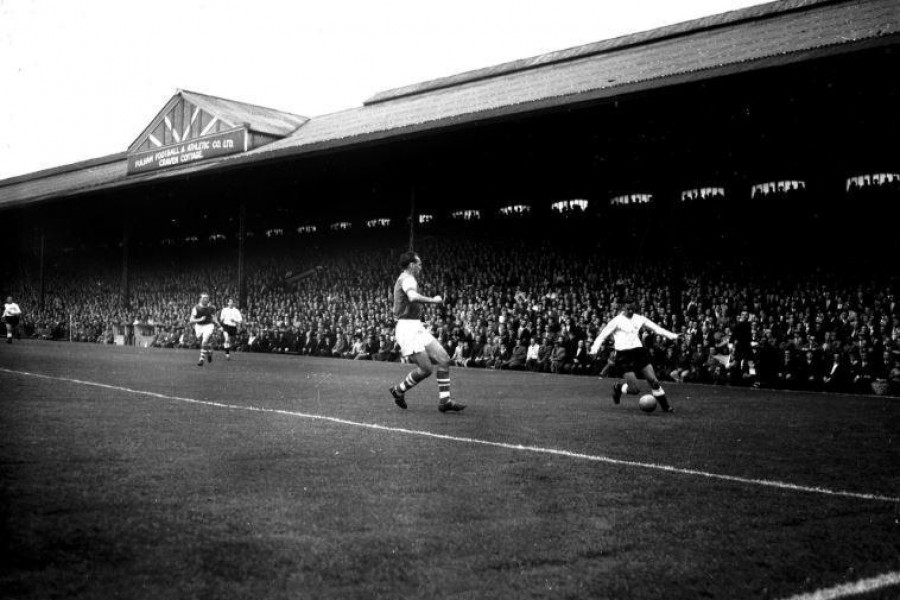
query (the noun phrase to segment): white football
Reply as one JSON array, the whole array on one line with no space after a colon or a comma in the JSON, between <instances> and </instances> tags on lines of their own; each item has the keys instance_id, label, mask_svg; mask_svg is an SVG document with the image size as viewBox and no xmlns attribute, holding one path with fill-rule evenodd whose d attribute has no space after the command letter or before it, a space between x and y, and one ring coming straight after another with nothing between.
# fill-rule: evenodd
<instances>
[{"instance_id":1,"label":"white football","mask_svg":"<svg viewBox=\"0 0 900 600\"><path fill-rule=\"evenodd\" d=\"M642 411L647 412L653 412L657 406L657 402L655 398L652 394L644 394L639 400L639 406Z\"/></svg>"}]
</instances>

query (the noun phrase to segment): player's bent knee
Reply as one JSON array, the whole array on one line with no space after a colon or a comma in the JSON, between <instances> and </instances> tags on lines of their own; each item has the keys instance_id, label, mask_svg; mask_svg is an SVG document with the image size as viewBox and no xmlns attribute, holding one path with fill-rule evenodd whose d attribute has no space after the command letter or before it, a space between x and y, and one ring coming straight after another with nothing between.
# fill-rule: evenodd
<instances>
[{"instance_id":1,"label":"player's bent knee","mask_svg":"<svg viewBox=\"0 0 900 600\"><path fill-rule=\"evenodd\" d=\"M418 364L418 368L424 377L428 377L432 374L433 370L432 366L429 364Z\"/></svg>"}]
</instances>

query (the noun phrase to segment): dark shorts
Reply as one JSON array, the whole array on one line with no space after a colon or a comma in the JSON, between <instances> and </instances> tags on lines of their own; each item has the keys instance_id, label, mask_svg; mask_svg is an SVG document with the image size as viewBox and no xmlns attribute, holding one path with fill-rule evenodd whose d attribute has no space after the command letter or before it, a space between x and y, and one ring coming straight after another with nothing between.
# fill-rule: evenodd
<instances>
[{"instance_id":1,"label":"dark shorts","mask_svg":"<svg viewBox=\"0 0 900 600\"><path fill-rule=\"evenodd\" d=\"M19 316L17 315L10 315L12 316L8 316L4 317L4 322L14 328L18 325L19 321Z\"/></svg>"},{"instance_id":2,"label":"dark shorts","mask_svg":"<svg viewBox=\"0 0 900 600\"><path fill-rule=\"evenodd\" d=\"M232 337L236 336L237 332L237 328L236 326L228 325L224 325L223 323L222 328L226 334Z\"/></svg>"},{"instance_id":3,"label":"dark shorts","mask_svg":"<svg viewBox=\"0 0 900 600\"><path fill-rule=\"evenodd\" d=\"M623 373L632 372L639 373L645 367L651 364L649 353L644 347L639 347L631 349L616 351L615 362L616 367Z\"/></svg>"},{"instance_id":4,"label":"dark shorts","mask_svg":"<svg viewBox=\"0 0 900 600\"><path fill-rule=\"evenodd\" d=\"M735 346L733 353L733 360L737 361L748 360L753 359L753 353L751 345L745 345L739 344Z\"/></svg>"}]
</instances>

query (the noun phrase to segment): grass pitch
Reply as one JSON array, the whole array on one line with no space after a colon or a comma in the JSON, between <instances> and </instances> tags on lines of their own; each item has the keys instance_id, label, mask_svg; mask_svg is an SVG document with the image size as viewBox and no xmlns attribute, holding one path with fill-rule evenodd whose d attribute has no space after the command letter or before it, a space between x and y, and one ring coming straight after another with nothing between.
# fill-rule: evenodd
<instances>
[{"instance_id":1,"label":"grass pitch","mask_svg":"<svg viewBox=\"0 0 900 600\"><path fill-rule=\"evenodd\" d=\"M462 414L440 414L433 378L407 394L410 409L398 410L386 389L409 372L407 365L243 353L197 368L195 352L25 341L0 347L0 552L0 598L254 599L287 598L785 598L900 572L900 399L809 394L667 384L676 415L642 414L632 396L613 406L608 382L596 378L452 369L453 397L470 405ZM863 598L896 598L900 585L873 585Z\"/></svg>"}]
</instances>

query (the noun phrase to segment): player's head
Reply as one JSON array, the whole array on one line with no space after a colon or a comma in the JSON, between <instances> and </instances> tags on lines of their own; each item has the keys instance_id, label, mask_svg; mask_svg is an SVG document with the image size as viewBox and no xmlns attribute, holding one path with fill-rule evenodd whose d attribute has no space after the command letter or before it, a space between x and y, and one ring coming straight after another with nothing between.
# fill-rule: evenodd
<instances>
[{"instance_id":1,"label":"player's head","mask_svg":"<svg viewBox=\"0 0 900 600\"><path fill-rule=\"evenodd\" d=\"M227 301L227 305L229 308L233 308L235 306L235 302L233 298L229 298Z\"/></svg>"},{"instance_id":2,"label":"player's head","mask_svg":"<svg viewBox=\"0 0 900 600\"><path fill-rule=\"evenodd\" d=\"M6 303L11 303L13 302L13 298L12 296L8 296L6 299Z\"/></svg>"},{"instance_id":3,"label":"player's head","mask_svg":"<svg viewBox=\"0 0 900 600\"><path fill-rule=\"evenodd\" d=\"M412 251L407 251L400 255L399 262L400 267L405 270L409 270L415 274L421 269L421 260L417 253Z\"/></svg>"},{"instance_id":4,"label":"player's head","mask_svg":"<svg viewBox=\"0 0 900 600\"><path fill-rule=\"evenodd\" d=\"M623 312L626 316L630 318L634 313L634 300L629 296L625 296L622 301L621 306Z\"/></svg>"},{"instance_id":5,"label":"player's head","mask_svg":"<svg viewBox=\"0 0 900 600\"><path fill-rule=\"evenodd\" d=\"M209 303L209 298L210 300L209 294L203 292L200 296L200 303L201 305L205 305Z\"/></svg>"}]
</instances>

